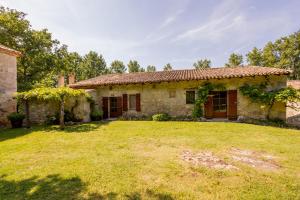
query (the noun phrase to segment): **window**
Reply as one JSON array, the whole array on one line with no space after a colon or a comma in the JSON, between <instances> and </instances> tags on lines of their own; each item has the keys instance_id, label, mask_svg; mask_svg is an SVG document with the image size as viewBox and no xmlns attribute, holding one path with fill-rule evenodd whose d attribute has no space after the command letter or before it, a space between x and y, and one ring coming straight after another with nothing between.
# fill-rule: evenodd
<instances>
[{"instance_id":1,"label":"window","mask_svg":"<svg viewBox=\"0 0 300 200\"><path fill-rule=\"evenodd\" d=\"M136 110L136 95L129 95L129 109L132 110Z\"/></svg>"},{"instance_id":2,"label":"window","mask_svg":"<svg viewBox=\"0 0 300 200\"><path fill-rule=\"evenodd\" d=\"M186 91L186 104L194 104L195 102L195 91Z\"/></svg>"},{"instance_id":3,"label":"window","mask_svg":"<svg viewBox=\"0 0 300 200\"><path fill-rule=\"evenodd\" d=\"M109 97L111 98L110 105L110 111L113 112L117 112L118 108L117 105L117 98L115 97Z\"/></svg>"},{"instance_id":4,"label":"window","mask_svg":"<svg viewBox=\"0 0 300 200\"><path fill-rule=\"evenodd\" d=\"M227 92L225 91L215 91L210 93L213 95L213 108L214 112L226 112L227 110Z\"/></svg>"},{"instance_id":5,"label":"window","mask_svg":"<svg viewBox=\"0 0 300 200\"><path fill-rule=\"evenodd\" d=\"M175 98L176 96L176 90L170 90L169 93L169 98Z\"/></svg>"}]
</instances>

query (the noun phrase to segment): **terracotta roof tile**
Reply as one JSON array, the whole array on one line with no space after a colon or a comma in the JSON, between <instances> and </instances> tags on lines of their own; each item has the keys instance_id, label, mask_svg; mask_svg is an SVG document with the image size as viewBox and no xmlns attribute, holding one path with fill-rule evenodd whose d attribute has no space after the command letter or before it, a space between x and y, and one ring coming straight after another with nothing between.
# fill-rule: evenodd
<instances>
[{"instance_id":1,"label":"terracotta roof tile","mask_svg":"<svg viewBox=\"0 0 300 200\"><path fill-rule=\"evenodd\" d=\"M0 53L4 53L12 56L17 56L15 57L21 56L21 52L15 50L7 47L3 45L0 44Z\"/></svg>"},{"instance_id":2,"label":"terracotta roof tile","mask_svg":"<svg viewBox=\"0 0 300 200\"><path fill-rule=\"evenodd\" d=\"M98 86L115 85L133 84L150 83L168 82L177 81L200 80L216 79L231 78L237 78L253 76L278 75L289 75L290 71L283 69L266 67L250 66L245 66L243 67L238 67L224 68L226 67L218 68L213 68L201 70L194 69L180 70L163 71L155 72L140 72L136 73L114 74L102 75L97 77L82 81L69 85L72 88L94 88Z\"/></svg>"}]
</instances>

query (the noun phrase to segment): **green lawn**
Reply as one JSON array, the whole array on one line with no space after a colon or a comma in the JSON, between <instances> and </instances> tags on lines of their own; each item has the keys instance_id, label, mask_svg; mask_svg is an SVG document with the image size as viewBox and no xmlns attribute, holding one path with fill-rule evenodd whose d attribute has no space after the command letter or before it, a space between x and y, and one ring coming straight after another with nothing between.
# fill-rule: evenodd
<instances>
[{"instance_id":1,"label":"green lawn","mask_svg":"<svg viewBox=\"0 0 300 200\"><path fill-rule=\"evenodd\" d=\"M70 127L61 132L56 126L48 127L36 127L30 130L22 129L0 131L0 199L135 199L288 199L300 199L300 131L246 124L213 122L150 122L117 121L108 123L93 123ZM266 152L274 156L281 167L276 171L268 171L254 168L235 161L226 153L233 147L243 149ZM236 165L240 170L217 170L193 165L182 160L181 155L184 150L189 150L194 152L209 151L222 158L227 162Z\"/></svg>"}]
</instances>

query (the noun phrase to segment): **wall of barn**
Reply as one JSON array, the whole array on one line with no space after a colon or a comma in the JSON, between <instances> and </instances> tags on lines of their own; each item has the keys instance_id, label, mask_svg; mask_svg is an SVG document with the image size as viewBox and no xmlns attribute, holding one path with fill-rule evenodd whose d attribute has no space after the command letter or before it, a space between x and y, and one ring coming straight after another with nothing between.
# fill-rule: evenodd
<instances>
[{"instance_id":1,"label":"wall of barn","mask_svg":"<svg viewBox=\"0 0 300 200\"><path fill-rule=\"evenodd\" d=\"M4 53L0 53L0 126L4 126L8 125L9 121L7 119L7 115L11 113L16 111L16 100L13 99L13 95L17 92L17 69L16 65L17 65L16 57L14 56L8 55Z\"/></svg>"},{"instance_id":2,"label":"wall of barn","mask_svg":"<svg viewBox=\"0 0 300 200\"><path fill-rule=\"evenodd\" d=\"M101 109L102 105L102 97L120 97L124 94L133 94L140 93L141 97L141 113L134 110L129 110L128 112L124 112L124 115L128 115L139 116L143 115L148 116L159 113L167 113L172 116L187 116L192 114L194 105L186 104L186 91L195 89L206 81L184 81L182 82L173 82L167 83L126 85L120 86L112 86L98 87L95 94L96 102ZM238 103L237 101L238 116L244 116L254 118L265 118L267 109L260 105L252 102L238 91ZM238 90L239 87L246 83L253 84L257 84L266 81L266 77L260 76L255 77L239 78L235 78L215 80L210 80L209 82L217 84L224 84L227 90ZM273 75L268 77L270 84L269 89L272 89L286 87L287 77L285 76L279 76ZM270 116L273 118L279 118L285 120L286 116L286 109L284 104L276 103L273 108ZM175 97L170 99L169 95L169 91L175 91Z\"/></svg>"}]
</instances>

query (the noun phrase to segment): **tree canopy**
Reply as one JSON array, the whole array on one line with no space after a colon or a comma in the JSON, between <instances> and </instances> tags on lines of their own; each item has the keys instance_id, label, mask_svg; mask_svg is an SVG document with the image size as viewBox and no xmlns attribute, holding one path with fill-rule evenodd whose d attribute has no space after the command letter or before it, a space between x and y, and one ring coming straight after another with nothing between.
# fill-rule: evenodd
<instances>
[{"instance_id":1,"label":"tree canopy","mask_svg":"<svg viewBox=\"0 0 300 200\"><path fill-rule=\"evenodd\" d=\"M156 67L152 65L148 65L146 71L149 72L155 72L156 71Z\"/></svg>"},{"instance_id":2,"label":"tree canopy","mask_svg":"<svg viewBox=\"0 0 300 200\"><path fill-rule=\"evenodd\" d=\"M199 60L192 65L196 68L194 69L206 69L211 67L211 61L208 59L203 59Z\"/></svg>"},{"instance_id":3,"label":"tree canopy","mask_svg":"<svg viewBox=\"0 0 300 200\"><path fill-rule=\"evenodd\" d=\"M163 71L171 71L172 69L172 67L170 63L168 63L163 67Z\"/></svg>"},{"instance_id":4,"label":"tree canopy","mask_svg":"<svg viewBox=\"0 0 300 200\"><path fill-rule=\"evenodd\" d=\"M126 67L123 62L118 60L114 60L111 64L109 71L111 73L121 73L121 74L126 72L127 68L126 70Z\"/></svg>"},{"instance_id":5,"label":"tree canopy","mask_svg":"<svg viewBox=\"0 0 300 200\"><path fill-rule=\"evenodd\" d=\"M243 63L243 56L240 54L238 54L232 53L229 58L228 63L225 64L226 67L232 67L241 66Z\"/></svg>"},{"instance_id":6,"label":"tree canopy","mask_svg":"<svg viewBox=\"0 0 300 200\"><path fill-rule=\"evenodd\" d=\"M144 72L145 70L146 69L142 68L136 60L130 60L128 64L128 69L129 73L136 72Z\"/></svg>"}]
</instances>

